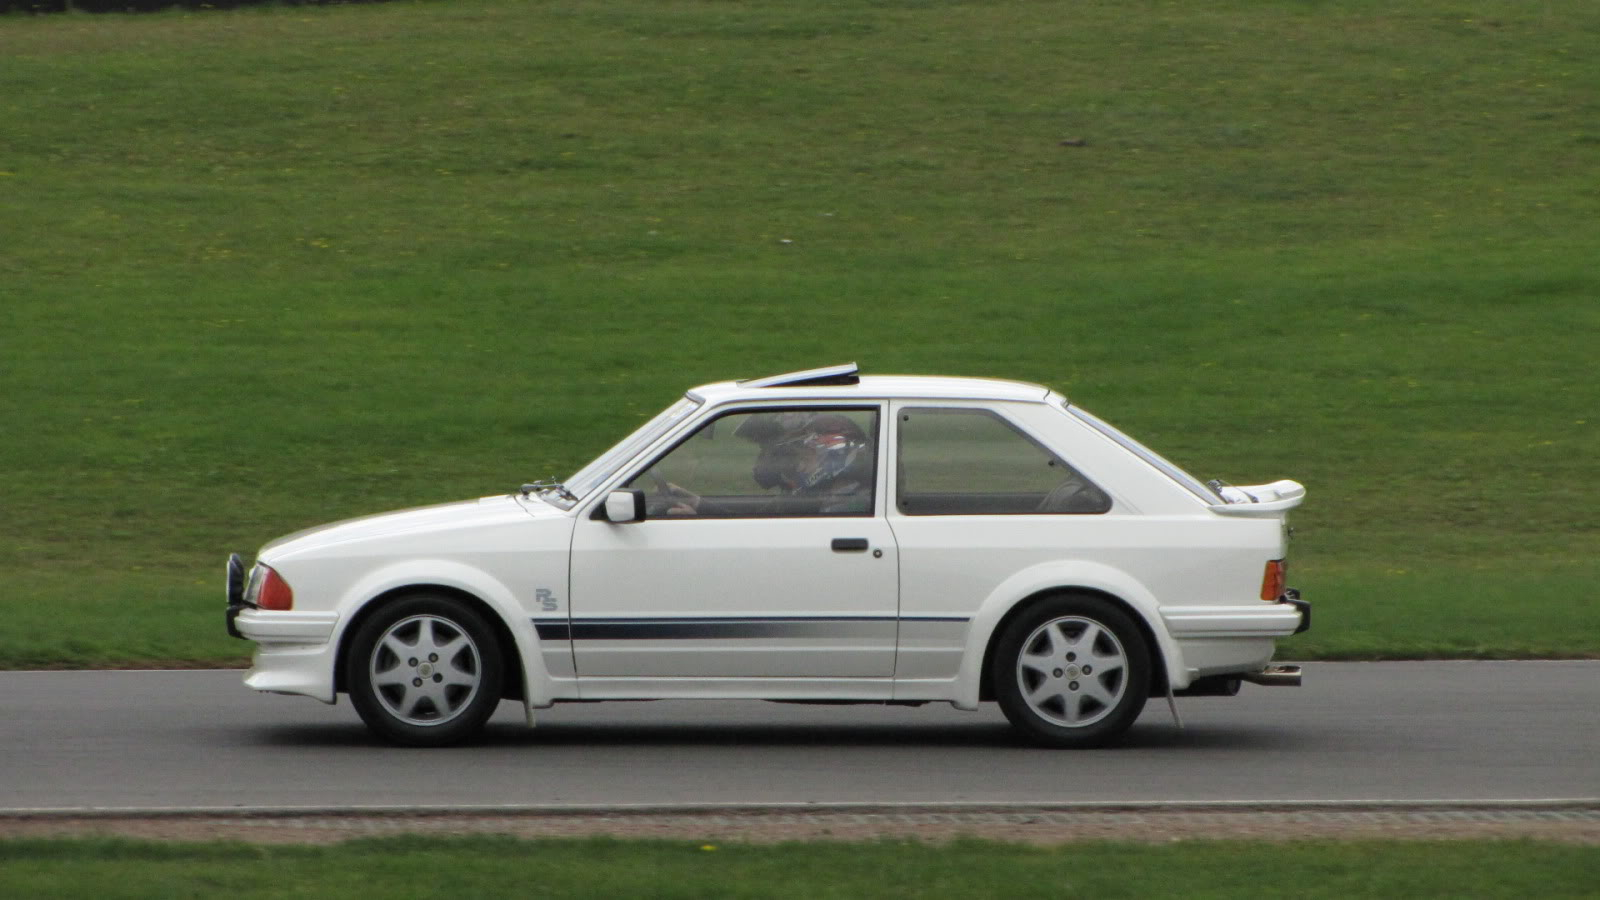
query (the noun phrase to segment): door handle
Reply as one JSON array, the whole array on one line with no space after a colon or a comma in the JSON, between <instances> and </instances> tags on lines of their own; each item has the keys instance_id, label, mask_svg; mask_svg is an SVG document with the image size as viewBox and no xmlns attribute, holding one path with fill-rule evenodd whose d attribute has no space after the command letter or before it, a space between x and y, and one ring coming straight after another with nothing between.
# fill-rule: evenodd
<instances>
[{"instance_id":1,"label":"door handle","mask_svg":"<svg viewBox=\"0 0 1600 900\"><path fill-rule=\"evenodd\" d=\"M869 546L869 541L865 538L836 538L832 540L831 547L836 552L857 552L866 551Z\"/></svg>"}]
</instances>

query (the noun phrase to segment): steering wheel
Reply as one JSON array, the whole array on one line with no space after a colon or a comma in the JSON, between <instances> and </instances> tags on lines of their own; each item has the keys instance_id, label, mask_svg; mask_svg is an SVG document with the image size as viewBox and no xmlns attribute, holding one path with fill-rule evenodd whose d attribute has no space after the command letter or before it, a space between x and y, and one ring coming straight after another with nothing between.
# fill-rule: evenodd
<instances>
[{"instance_id":1,"label":"steering wheel","mask_svg":"<svg viewBox=\"0 0 1600 900\"><path fill-rule=\"evenodd\" d=\"M647 514L654 516L668 515L676 506L688 506L693 508L694 495L680 488L676 488L664 477L651 469L644 472L652 483L654 489L647 505Z\"/></svg>"}]
</instances>

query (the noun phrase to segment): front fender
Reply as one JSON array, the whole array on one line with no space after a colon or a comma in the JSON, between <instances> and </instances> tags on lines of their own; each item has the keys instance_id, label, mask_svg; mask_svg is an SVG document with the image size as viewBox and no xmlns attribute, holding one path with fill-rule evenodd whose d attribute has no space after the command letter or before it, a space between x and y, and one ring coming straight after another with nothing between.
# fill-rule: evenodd
<instances>
[{"instance_id":1,"label":"front fender","mask_svg":"<svg viewBox=\"0 0 1600 900\"><path fill-rule=\"evenodd\" d=\"M1119 601L1143 621L1156 644L1152 651L1161 654L1173 690L1188 687L1189 676L1184 664L1181 650L1165 628L1156 598L1140 581L1120 569L1090 561L1064 560L1043 563L1021 570L1003 581L987 596L971 619L957 682L955 706L964 709L977 709L986 654L995 629L1017 605L1039 595L1074 590L1088 590L1108 595Z\"/></svg>"},{"instance_id":2,"label":"front fender","mask_svg":"<svg viewBox=\"0 0 1600 900\"><path fill-rule=\"evenodd\" d=\"M448 559L410 559L373 570L352 583L338 601L340 627L333 638L336 644L341 643L346 629L373 600L399 590L429 586L457 590L481 600L499 617L511 636L522 666L526 704L531 707L549 706L553 699L553 680L541 653L540 643L531 618L522 608L517 591L503 581L480 568Z\"/></svg>"}]
</instances>

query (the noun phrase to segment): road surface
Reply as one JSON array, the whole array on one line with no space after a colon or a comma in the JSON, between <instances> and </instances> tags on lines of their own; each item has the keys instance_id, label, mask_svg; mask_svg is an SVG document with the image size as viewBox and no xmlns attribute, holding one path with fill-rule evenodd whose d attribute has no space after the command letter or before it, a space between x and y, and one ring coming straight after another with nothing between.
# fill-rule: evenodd
<instances>
[{"instance_id":1,"label":"road surface","mask_svg":"<svg viewBox=\"0 0 1600 900\"><path fill-rule=\"evenodd\" d=\"M1006 804L1536 800L1600 798L1600 661L1308 663L1304 688L1244 687L1239 697L1178 699L1186 728L1177 729L1163 699L1154 699L1121 747L1091 751L1052 751L1023 744L991 703L975 713L936 704L915 708L694 701L562 705L539 712L537 728L526 729L517 704L503 703L483 742L445 750L395 749L371 738L345 700L332 708L308 699L256 694L241 685L238 671L0 672L0 810L623 806L880 803L885 804Z\"/></svg>"}]
</instances>

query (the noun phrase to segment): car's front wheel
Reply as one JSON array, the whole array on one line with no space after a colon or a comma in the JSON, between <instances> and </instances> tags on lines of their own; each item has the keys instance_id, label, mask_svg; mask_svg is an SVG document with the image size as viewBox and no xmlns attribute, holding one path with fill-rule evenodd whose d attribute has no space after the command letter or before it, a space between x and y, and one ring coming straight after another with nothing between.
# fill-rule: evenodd
<instances>
[{"instance_id":1,"label":"car's front wheel","mask_svg":"<svg viewBox=\"0 0 1600 900\"><path fill-rule=\"evenodd\" d=\"M997 698L1010 723L1050 747L1099 747L1121 736L1135 721L1147 700L1150 682L1150 652L1142 635L1126 612L1106 599L1088 596L1059 596L1039 601L1014 619L1002 634L993 657L991 674Z\"/></svg>"},{"instance_id":2,"label":"car's front wheel","mask_svg":"<svg viewBox=\"0 0 1600 900\"><path fill-rule=\"evenodd\" d=\"M370 730L393 742L415 746L441 746L459 742L477 733L499 703L503 664L500 648L490 627L479 613L456 598L420 593L388 603L360 625L344 658L346 680L352 703Z\"/></svg>"}]
</instances>

